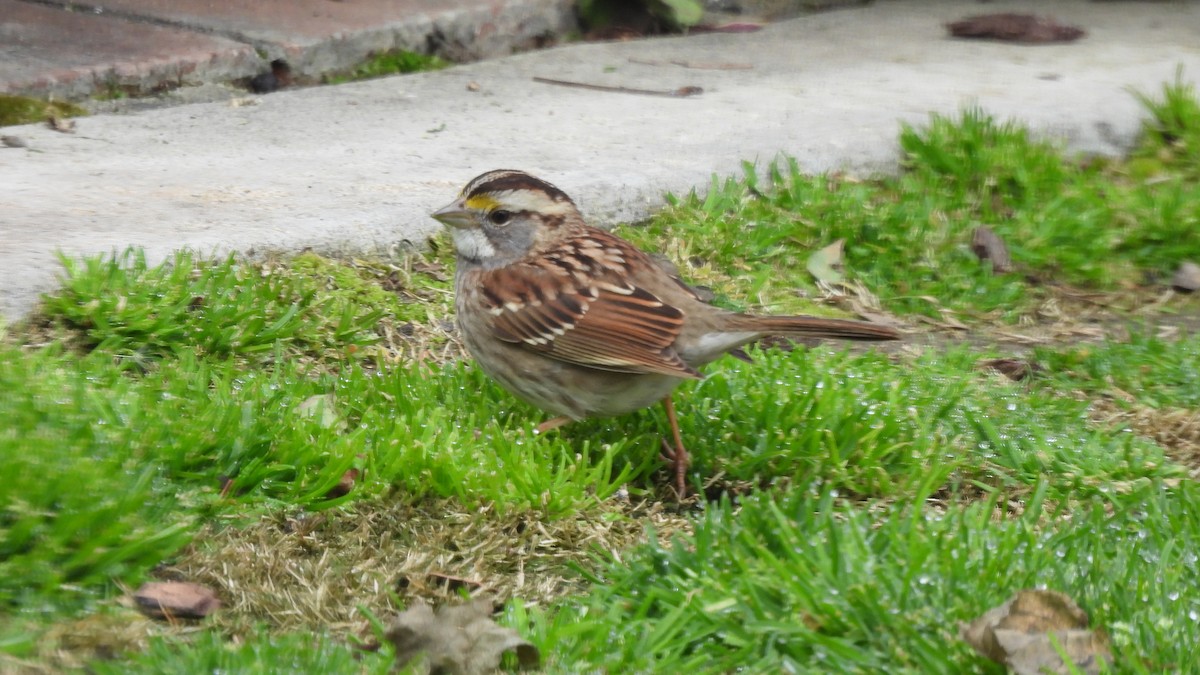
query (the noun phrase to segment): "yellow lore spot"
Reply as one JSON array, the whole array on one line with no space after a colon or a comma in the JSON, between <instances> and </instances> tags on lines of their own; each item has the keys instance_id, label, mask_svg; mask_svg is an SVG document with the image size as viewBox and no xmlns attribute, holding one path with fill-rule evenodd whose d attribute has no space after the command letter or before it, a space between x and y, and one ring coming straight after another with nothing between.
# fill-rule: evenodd
<instances>
[{"instance_id":1,"label":"yellow lore spot","mask_svg":"<svg viewBox=\"0 0 1200 675\"><path fill-rule=\"evenodd\" d=\"M466 200L465 205L469 210L485 211L489 211L500 206L499 202L492 198L484 195L477 195Z\"/></svg>"}]
</instances>

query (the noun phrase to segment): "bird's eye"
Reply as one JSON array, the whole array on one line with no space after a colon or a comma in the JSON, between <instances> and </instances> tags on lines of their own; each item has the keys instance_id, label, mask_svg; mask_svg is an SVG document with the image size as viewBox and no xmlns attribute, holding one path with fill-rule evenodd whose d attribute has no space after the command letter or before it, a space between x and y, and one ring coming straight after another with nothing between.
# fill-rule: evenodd
<instances>
[{"instance_id":1,"label":"bird's eye","mask_svg":"<svg viewBox=\"0 0 1200 675\"><path fill-rule=\"evenodd\" d=\"M488 215L488 219L495 225L503 225L510 221L513 215L511 212L504 210L495 210Z\"/></svg>"}]
</instances>

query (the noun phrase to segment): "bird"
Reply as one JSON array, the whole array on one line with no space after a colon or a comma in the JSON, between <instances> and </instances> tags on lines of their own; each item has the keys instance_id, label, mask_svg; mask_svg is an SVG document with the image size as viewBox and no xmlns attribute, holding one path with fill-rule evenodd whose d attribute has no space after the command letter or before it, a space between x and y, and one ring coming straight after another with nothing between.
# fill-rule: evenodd
<instances>
[{"instance_id":1,"label":"bird","mask_svg":"<svg viewBox=\"0 0 1200 675\"><path fill-rule=\"evenodd\" d=\"M663 459L672 464L675 492L681 500L687 493L686 474L691 461L679 429L672 393L684 381L702 379L700 367L766 336L832 338L871 341L900 339L901 333L892 326L862 321L804 316L754 315L725 310L704 302L689 286L631 243L611 232L589 225L572 199L555 185L523 171L503 169L485 172L468 182L453 201L430 215L446 227L456 252L455 305L457 332L478 366L508 392L555 417L536 427L539 434L587 418L620 416L662 402L670 428L671 443L661 440Z\"/></svg>"}]
</instances>

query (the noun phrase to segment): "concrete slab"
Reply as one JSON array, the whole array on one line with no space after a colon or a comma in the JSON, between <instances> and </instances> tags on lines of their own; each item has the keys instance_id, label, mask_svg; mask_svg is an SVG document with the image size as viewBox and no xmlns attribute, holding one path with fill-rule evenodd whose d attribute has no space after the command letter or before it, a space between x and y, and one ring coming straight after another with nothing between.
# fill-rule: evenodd
<instances>
[{"instance_id":1,"label":"concrete slab","mask_svg":"<svg viewBox=\"0 0 1200 675\"><path fill-rule=\"evenodd\" d=\"M173 85L198 83L215 79L233 79L258 72L261 61L250 45L215 36L129 21L93 12L80 12L10 0L0 0L0 91L43 96L52 94L66 99L86 96L109 85L132 86L148 90L165 83Z\"/></svg>"},{"instance_id":2,"label":"concrete slab","mask_svg":"<svg viewBox=\"0 0 1200 675\"><path fill-rule=\"evenodd\" d=\"M1075 44L1034 47L947 39L942 24L978 7L947 2L887 3L784 22L754 34L714 35L608 44L579 44L436 72L268 95L255 105L205 104L80 120L77 135L58 134L40 126L4 129L27 140L30 150L0 148L0 311L12 318L28 310L39 292L54 286L55 249L75 255L143 245L154 259L182 246L213 250L389 248L403 241L420 242L439 226L426 215L449 200L466 180L485 170L506 167L530 170L567 190L598 225L644 217L661 204L661 194L705 185L712 174L736 174L743 159L767 161L781 151L796 156L805 169L891 170L896 166L898 122L922 123L932 111L949 113L974 104L1002 117L1014 117L1075 150L1120 154L1136 139L1142 113L1129 88L1155 93L1183 65L1189 78L1200 72L1200 5L1183 4L1060 2L1054 6L1057 19L1086 27L1090 36ZM701 97L675 99L571 89L532 82L533 76L663 90L703 86ZM673 62L747 62L749 70L698 70L669 65ZM1040 2L1009 2L1004 11L1046 11Z\"/></svg>"},{"instance_id":3,"label":"concrete slab","mask_svg":"<svg viewBox=\"0 0 1200 675\"><path fill-rule=\"evenodd\" d=\"M355 0L351 3L322 0L107 0L96 4L106 14L173 25L195 31L219 35L253 45L266 53L268 59L286 57L296 74L315 75L356 64L373 52L400 49L437 54L458 62L505 55L539 46L542 41L577 27L573 0ZM91 6L87 3L70 2L71 7Z\"/></svg>"}]
</instances>

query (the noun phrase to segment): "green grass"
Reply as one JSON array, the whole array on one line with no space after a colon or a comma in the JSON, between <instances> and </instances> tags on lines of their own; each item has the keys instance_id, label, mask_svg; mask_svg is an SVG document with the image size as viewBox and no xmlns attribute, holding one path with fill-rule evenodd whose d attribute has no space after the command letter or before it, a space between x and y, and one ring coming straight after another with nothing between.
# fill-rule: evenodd
<instances>
[{"instance_id":1,"label":"green grass","mask_svg":"<svg viewBox=\"0 0 1200 675\"><path fill-rule=\"evenodd\" d=\"M11 393L0 399L0 414L8 421L0 442L0 501L6 533L1 543L0 603L25 605L25 598L51 595L69 581L73 592L102 592L112 577L138 578L189 539L181 528L200 514L233 507L233 503L281 503L312 510L331 509L351 497L328 495L348 470L360 469L355 499L399 491L411 499L457 497L463 504L561 514L608 497L638 466L617 460L626 445L620 438L601 447L573 446L563 438L533 440L526 437L537 417L514 418L504 410L509 401L477 371L458 363L431 370L396 368L380 373L350 364L343 372L315 376L282 357L274 368L247 370L235 360L205 360L186 353L144 372L113 352L25 354L11 346L0 353L0 380ZM329 396L332 418L305 413L301 406L315 396Z\"/></svg>"},{"instance_id":2,"label":"green grass","mask_svg":"<svg viewBox=\"0 0 1200 675\"><path fill-rule=\"evenodd\" d=\"M730 672L999 672L957 639L958 627L1023 588L1045 587L1066 592L1090 611L1092 621L1105 627L1112 638L1118 672L1193 672L1200 663L1191 641L1200 623L1198 495L1193 482L1172 490L1155 482L1120 498L1096 496L1070 506L1048 502L1049 487L1043 481L1023 503L1023 513L998 518L995 502L985 501L962 508L929 508L926 491L916 491L912 499L869 508L837 499L836 492L816 482L784 494L760 493L735 505L726 500L709 506L692 534L669 547L645 546L593 577L595 591L550 615L513 608L509 620L525 627L555 660L550 672Z\"/></svg>"},{"instance_id":3,"label":"green grass","mask_svg":"<svg viewBox=\"0 0 1200 675\"><path fill-rule=\"evenodd\" d=\"M754 366L724 360L687 400L681 425L686 437L704 439L704 452L696 461L702 475L722 474L732 481L764 487L779 480L803 485L817 481L852 497L878 498L903 496L926 484L951 490L1016 488L1021 492L1047 475L1064 495L1082 496L1117 482L1178 475L1178 469L1165 465L1161 449L1136 437L1087 428L1083 423L1087 404L1051 391L1027 391L1005 380L984 376L975 366L976 356L962 348L895 363L877 354L856 356L818 351L758 354Z\"/></svg>"},{"instance_id":4,"label":"green grass","mask_svg":"<svg viewBox=\"0 0 1200 675\"><path fill-rule=\"evenodd\" d=\"M341 73L326 74L323 79L326 84L337 84L392 75L438 70L450 67L451 63L435 55L427 55L405 50L393 50L371 55L360 64Z\"/></svg>"},{"instance_id":5,"label":"green grass","mask_svg":"<svg viewBox=\"0 0 1200 675\"><path fill-rule=\"evenodd\" d=\"M1153 408L1174 407L1196 409L1200 403L1200 335L1194 334L1171 340L1162 339L1142 330L1136 330L1125 340L1112 340L1099 345L1091 345L1066 349L1039 349L1039 360L1060 387L1100 394L1119 392L1115 398L1134 397L1137 401Z\"/></svg>"},{"instance_id":6,"label":"green grass","mask_svg":"<svg viewBox=\"0 0 1200 675\"><path fill-rule=\"evenodd\" d=\"M115 578L136 579L188 541L195 515L184 510L163 477L163 470L106 430L123 425L120 402L132 385L106 357L79 357L52 349L32 357L10 346L0 347L0 415L6 422L0 437L0 526L0 607L38 607L52 599L67 599L74 606L94 598Z\"/></svg>"},{"instance_id":7,"label":"green grass","mask_svg":"<svg viewBox=\"0 0 1200 675\"><path fill-rule=\"evenodd\" d=\"M1174 82L1163 85L1160 98L1141 92L1134 93L1139 101L1151 114L1144 124L1144 138L1140 147L1136 150L1130 163L1131 171L1146 178L1170 177L1174 174L1179 174L1193 181L1200 177L1200 129L1196 125L1196 120L1200 118L1200 99L1197 99L1195 86L1184 80L1181 67L1177 72Z\"/></svg>"},{"instance_id":8,"label":"green grass","mask_svg":"<svg viewBox=\"0 0 1200 675\"><path fill-rule=\"evenodd\" d=\"M6 94L0 94L0 127L37 123L46 121L48 117L73 117L87 114L83 108L64 101L45 101L29 97Z\"/></svg>"},{"instance_id":9,"label":"green grass","mask_svg":"<svg viewBox=\"0 0 1200 675\"><path fill-rule=\"evenodd\" d=\"M269 267L239 264L231 258L217 262L201 261L187 251L177 253L168 264L150 267L141 252L131 251L119 256L78 261L62 258L65 271L62 291L46 299L44 312L72 332L79 334L82 348L109 352L119 357L143 364L166 356L187 353L219 360L234 357L272 360L278 347L286 347L288 357L303 353L321 357L328 352L366 347L377 339L370 330L384 315L387 304L352 303L342 294L317 294L320 287L312 282L319 271L301 257L289 275L273 275Z\"/></svg>"},{"instance_id":10,"label":"green grass","mask_svg":"<svg viewBox=\"0 0 1200 675\"><path fill-rule=\"evenodd\" d=\"M112 663L94 662L89 669L98 675L120 675L142 673L157 675L194 675L198 673L236 672L242 675L266 675L278 673L336 673L343 672L388 674L392 666L389 652L366 653L348 646L339 638L325 634L292 634L268 637L234 646L215 634L209 633L202 635L185 649L181 650L177 641L166 639L155 639L144 653L131 660Z\"/></svg>"},{"instance_id":11,"label":"green grass","mask_svg":"<svg viewBox=\"0 0 1200 675\"><path fill-rule=\"evenodd\" d=\"M1200 405L1197 335L1158 331L1155 322L1193 325L1194 301L1175 299L1140 308L1136 322L1111 307L1161 293L1161 280L1183 259L1200 259L1195 98L1181 79L1148 98L1147 138L1128 161L1076 161L1019 127L975 111L900 132L905 170L897 177L804 176L789 159L680 199L645 227L623 233L681 263L683 276L711 286L721 305L747 309L839 311L813 302L823 294L805 269L811 251L845 238L845 269L859 299L912 322L953 312L974 330L970 344L922 334L900 351L752 350L753 363L724 359L680 390L680 423L695 460L689 481L705 499L675 514L657 456L666 418L657 408L611 420L589 420L540 437L531 432L546 415L517 402L455 354L447 248L397 261L332 260L311 254L267 261L206 260L185 251L154 265L137 252L64 262L63 283L32 320L0 334L0 670L29 665L108 672L376 672L389 667L387 654L358 654L352 637L415 597L453 598L421 578L431 572L458 572L509 599L502 619L540 646L549 672L998 672L957 640L957 627L1025 587L1048 586L1073 596L1112 639L1118 673L1200 670L1192 644L1200 613L1198 496L1187 449L1098 421L1097 402L1115 399L1174 414ZM226 607L198 627L139 624L116 598L145 579L200 575L225 595ZM1065 340L1033 349L1034 377L1018 383L981 369L1013 322L1081 322L1101 312L1104 341ZM995 276L969 250L971 231L984 223L1006 238L1019 270ZM1101 308L1080 319L1064 290L1085 289Z\"/></svg>"},{"instance_id":12,"label":"green grass","mask_svg":"<svg viewBox=\"0 0 1200 675\"><path fill-rule=\"evenodd\" d=\"M892 312L937 316L942 309L1009 322L1032 319L1037 307L1061 285L1108 291L1168 278L1182 261L1200 259L1200 184L1181 170L1140 178L1129 175L1133 165L1066 159L1051 143L1032 139L1028 131L1014 122L1001 122L978 110L969 110L954 118L936 117L924 128L905 127L900 138L906 171L899 176L862 181L839 176L803 174L794 160L783 158L771 163L764 176L747 163L743 179L714 180L707 192L678 198L642 232L627 232L646 247L692 263L685 273L722 285L736 274L737 292L718 300L737 309L764 305L776 311L800 311L811 305L799 297L821 295L805 264L812 252L843 238L849 279L863 283ZM989 226L1006 242L1018 269L1011 273L995 274L970 251L972 232L979 226ZM1180 140L1170 145L1174 164L1187 167L1200 150ZM1177 84L1165 91L1174 109L1185 88Z\"/></svg>"}]
</instances>

